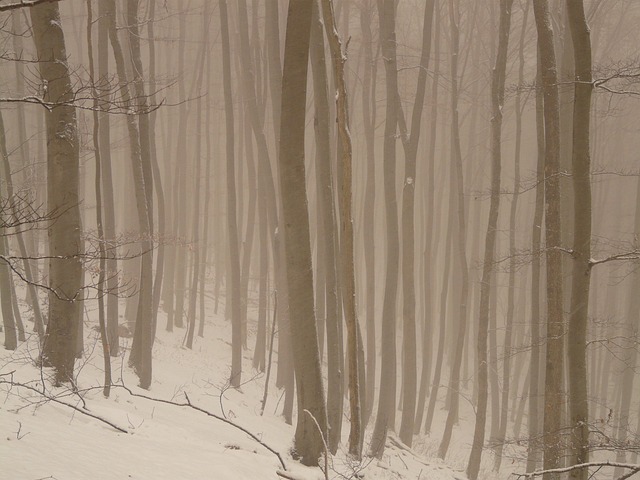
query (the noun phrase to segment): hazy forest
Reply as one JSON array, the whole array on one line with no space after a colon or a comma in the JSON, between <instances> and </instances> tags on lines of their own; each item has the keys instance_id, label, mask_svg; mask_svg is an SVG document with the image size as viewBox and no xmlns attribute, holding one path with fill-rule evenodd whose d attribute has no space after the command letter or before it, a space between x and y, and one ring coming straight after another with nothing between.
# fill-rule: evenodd
<instances>
[{"instance_id":1,"label":"hazy forest","mask_svg":"<svg viewBox=\"0 0 640 480\"><path fill-rule=\"evenodd\" d=\"M640 0L0 0L0 339L0 479L256 479L323 480L640 479L640 133Z\"/></svg>"}]
</instances>

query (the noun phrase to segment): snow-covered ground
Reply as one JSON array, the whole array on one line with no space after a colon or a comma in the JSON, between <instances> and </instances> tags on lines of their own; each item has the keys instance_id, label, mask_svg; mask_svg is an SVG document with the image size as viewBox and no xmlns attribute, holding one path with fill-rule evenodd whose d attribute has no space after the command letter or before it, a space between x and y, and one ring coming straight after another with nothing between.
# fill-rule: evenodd
<instances>
[{"instance_id":1,"label":"snow-covered ground","mask_svg":"<svg viewBox=\"0 0 640 480\"><path fill-rule=\"evenodd\" d=\"M103 380L102 353L94 321L86 324L85 357L77 363L77 393L65 388L53 388L47 379L50 372L36 368L37 342L35 335L15 351L0 350L0 479L12 480L161 479L183 480L196 479L224 480L279 479L275 471L284 470L277 456L239 429L188 406L178 406L131 395L123 386L113 386L110 398L104 398L100 385ZM281 455L291 476L304 480L320 480L325 478L321 469L303 467L289 456L294 430L277 414L281 393L272 384L264 415L259 415L265 377L251 369L251 351L245 351L242 387L238 390L227 388L230 329L222 316L216 316L209 312L204 338L197 338L192 351L182 346L184 329L168 334L160 326L154 349L154 380L150 391L139 390L135 376L127 366L128 351L113 361L114 382L130 388L133 393L184 404L188 400L194 405L242 426ZM329 461L329 479L363 478L375 480L389 479L464 480L465 474L447 467L441 460L429 459L398 445L391 439L382 460L366 458L359 464L349 460L343 449ZM417 442L416 450L434 451L423 438ZM110 422L113 426L83 413L89 413ZM47 400L41 395L44 380L44 393L57 401ZM457 446L452 444L452 455L455 461ZM25 384L36 390L19 387L15 383ZM345 445L349 427L344 425Z\"/></svg>"}]
</instances>

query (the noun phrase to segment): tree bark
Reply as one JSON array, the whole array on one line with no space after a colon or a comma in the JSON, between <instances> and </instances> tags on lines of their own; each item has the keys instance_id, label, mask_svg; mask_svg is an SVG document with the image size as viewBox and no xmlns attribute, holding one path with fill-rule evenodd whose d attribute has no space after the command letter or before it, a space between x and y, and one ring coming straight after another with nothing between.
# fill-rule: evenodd
<instances>
[{"instance_id":1,"label":"tree bark","mask_svg":"<svg viewBox=\"0 0 640 480\"><path fill-rule=\"evenodd\" d=\"M495 65L492 72L491 91L491 156L492 160L489 216L485 242L485 246L480 293L480 304L477 349L478 400L476 411L476 419L473 442L467 469L467 474L471 480L476 480L478 476L484 444L487 406L488 382L487 338L489 323L489 304L491 292L491 278L495 279L493 268L500 201L502 154L501 150L506 68L511 18L511 11L513 0L500 0L498 43ZM497 315L494 309L493 316Z\"/></svg>"},{"instance_id":2,"label":"tree bark","mask_svg":"<svg viewBox=\"0 0 640 480\"><path fill-rule=\"evenodd\" d=\"M298 417L294 443L296 453L305 465L317 465L324 448L323 444L327 429L327 419L320 364L313 299L313 285L309 227L305 178L305 156L304 141L307 73L313 0L302 0L289 3L284 54L280 135L279 174L282 198L287 281L289 288L289 298L290 328L298 397Z\"/></svg>"},{"instance_id":3,"label":"tree bark","mask_svg":"<svg viewBox=\"0 0 640 480\"><path fill-rule=\"evenodd\" d=\"M77 300L81 290L82 268L79 257L81 253L81 230L79 204L79 145L75 108L67 104L58 106L45 114L47 137L47 204L50 212L56 212L57 218L49 227L49 288L49 311L47 328L42 355L43 364L54 367L56 383L73 381L79 314L79 304ZM41 78L48 86L44 101L66 103L72 100L73 91L66 54L64 35L57 3L45 3L32 8L30 13Z\"/></svg>"}]
</instances>

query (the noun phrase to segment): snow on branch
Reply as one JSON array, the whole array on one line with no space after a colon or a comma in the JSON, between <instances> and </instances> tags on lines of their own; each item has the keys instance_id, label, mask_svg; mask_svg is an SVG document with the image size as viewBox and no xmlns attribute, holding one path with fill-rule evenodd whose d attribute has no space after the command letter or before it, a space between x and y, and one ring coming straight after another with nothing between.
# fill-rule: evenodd
<instances>
[{"instance_id":1,"label":"snow on branch","mask_svg":"<svg viewBox=\"0 0 640 480\"><path fill-rule=\"evenodd\" d=\"M0 4L0 12L10 11L21 8L29 7L33 7L40 4L47 3L51 3L61 1L59 0L22 0L19 2L7 4Z\"/></svg>"},{"instance_id":2,"label":"snow on branch","mask_svg":"<svg viewBox=\"0 0 640 480\"><path fill-rule=\"evenodd\" d=\"M634 464L606 461L602 462L590 462L574 465L567 467L543 470L539 470L529 473L513 474L518 479L531 479L548 474L559 473L565 473L576 470L586 468L593 468L614 467L628 470L630 471L614 479L615 480L625 480L640 472L640 464Z\"/></svg>"}]
</instances>

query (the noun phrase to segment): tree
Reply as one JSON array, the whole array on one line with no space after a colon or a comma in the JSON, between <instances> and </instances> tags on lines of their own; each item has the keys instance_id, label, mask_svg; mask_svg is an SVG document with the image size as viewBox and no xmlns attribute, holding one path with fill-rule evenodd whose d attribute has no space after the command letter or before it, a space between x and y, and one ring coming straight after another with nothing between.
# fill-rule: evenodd
<instances>
[{"instance_id":1,"label":"tree","mask_svg":"<svg viewBox=\"0 0 640 480\"><path fill-rule=\"evenodd\" d=\"M297 387L298 415L294 447L302 462L307 465L316 465L324 449L323 444L327 429L326 409L322 383L313 299L313 285L304 160L305 156L304 141L307 73L313 0L298 0L290 3L287 18L282 85L279 170L283 211L287 282L289 286L289 312L295 374Z\"/></svg>"},{"instance_id":2,"label":"tree","mask_svg":"<svg viewBox=\"0 0 640 480\"><path fill-rule=\"evenodd\" d=\"M544 158L546 263L547 323L544 410L543 430L544 454L543 464L546 471L559 468L563 450L561 435L561 407L564 403L562 389L564 344L564 317L562 289L562 272L559 176L559 108L556 63L548 0L534 0L533 4L538 40L539 56L544 104L545 153ZM550 480L558 478L557 473L546 473L543 480Z\"/></svg>"},{"instance_id":3,"label":"tree","mask_svg":"<svg viewBox=\"0 0 640 480\"><path fill-rule=\"evenodd\" d=\"M47 138L47 193L48 209L59 212L59 216L49 227L49 288L49 306L48 321L42 355L43 365L54 367L56 383L73 381L79 314L78 296L81 288L82 268L79 256L82 252L80 235L81 231L79 204L79 146L77 128L76 110L70 103L73 93L65 46L65 40L57 3L40 3L31 9L30 13L42 82L48 86L43 100L61 104L45 113Z\"/></svg>"},{"instance_id":4,"label":"tree","mask_svg":"<svg viewBox=\"0 0 640 480\"><path fill-rule=\"evenodd\" d=\"M492 72L491 91L491 155L492 159L491 176L491 196L485 246L481 285L477 348L478 374L478 401L476 413L476 421L472 448L467 468L467 473L471 480L476 480L479 472L485 434L488 388L487 336L489 325L489 305L491 289L490 283L492 275L500 201L502 149L502 127L507 57L511 18L511 11L513 0L501 0L497 55L495 65Z\"/></svg>"},{"instance_id":5,"label":"tree","mask_svg":"<svg viewBox=\"0 0 640 480\"><path fill-rule=\"evenodd\" d=\"M399 259L398 218L395 180L396 176L396 136L398 119L397 96L397 71L395 23L396 6L394 0L385 0L378 3L381 48L385 66L386 82L386 111L383 152L383 161L387 247L387 265L382 315L382 328L381 365L379 399L375 425L371 443L371 455L381 458L384 452L388 428L395 429L396 365L396 330L395 323Z\"/></svg>"},{"instance_id":6,"label":"tree","mask_svg":"<svg viewBox=\"0 0 640 480\"><path fill-rule=\"evenodd\" d=\"M569 408L571 425L573 429L572 442L572 464L577 465L589 462L589 429L586 352L587 344L587 329L589 309L589 294L591 274L591 195L590 130L592 83L592 67L590 34L586 19L582 0L569 0L567 4L569 25L572 33L575 67L573 127L572 171L574 198L574 237L572 253L573 267L571 301L568 330L569 391ZM571 470L570 478L586 480L589 474L588 468Z\"/></svg>"},{"instance_id":7,"label":"tree","mask_svg":"<svg viewBox=\"0 0 640 480\"><path fill-rule=\"evenodd\" d=\"M232 335L232 352L231 385L237 387L241 384L242 361L240 286L240 265L239 261L237 217L236 210L234 133L234 119L231 86L230 45L227 6L226 0L220 0L220 17L222 36L223 70L223 78L225 102L226 134L227 170L227 222L230 271L230 284L227 290L231 305Z\"/></svg>"}]
</instances>

